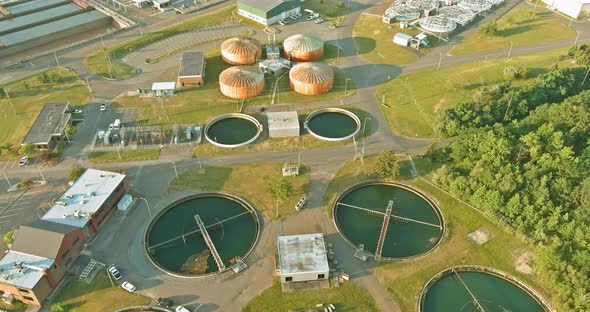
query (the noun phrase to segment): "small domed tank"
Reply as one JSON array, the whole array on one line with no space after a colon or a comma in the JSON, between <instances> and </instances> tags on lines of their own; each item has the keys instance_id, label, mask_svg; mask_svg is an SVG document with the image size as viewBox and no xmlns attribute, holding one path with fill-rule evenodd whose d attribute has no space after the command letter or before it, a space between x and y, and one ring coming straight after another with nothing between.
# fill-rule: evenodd
<instances>
[{"instance_id":1,"label":"small domed tank","mask_svg":"<svg viewBox=\"0 0 590 312\"><path fill-rule=\"evenodd\" d=\"M219 76L220 90L225 96L236 99L243 99L253 97L259 95L264 89L265 81L263 72L256 66L234 66L236 67L231 67L223 71Z\"/></svg>"},{"instance_id":2,"label":"small domed tank","mask_svg":"<svg viewBox=\"0 0 590 312\"><path fill-rule=\"evenodd\" d=\"M244 65L253 64L262 57L262 47L259 41L248 37L234 37L224 41L221 45L221 54L222 58L226 63L234 65Z\"/></svg>"},{"instance_id":3,"label":"small domed tank","mask_svg":"<svg viewBox=\"0 0 590 312\"><path fill-rule=\"evenodd\" d=\"M287 38L283 43L283 48L285 57L293 61L303 62L307 62L316 60L320 59L323 55L323 46L324 44L322 40L314 36L305 34L297 34Z\"/></svg>"},{"instance_id":4,"label":"small domed tank","mask_svg":"<svg viewBox=\"0 0 590 312\"><path fill-rule=\"evenodd\" d=\"M308 95L318 95L327 92L332 89L334 82L334 73L332 68L323 62L306 62L304 63L299 63L292 68L289 73L290 85L293 90L298 93Z\"/></svg>"}]
</instances>

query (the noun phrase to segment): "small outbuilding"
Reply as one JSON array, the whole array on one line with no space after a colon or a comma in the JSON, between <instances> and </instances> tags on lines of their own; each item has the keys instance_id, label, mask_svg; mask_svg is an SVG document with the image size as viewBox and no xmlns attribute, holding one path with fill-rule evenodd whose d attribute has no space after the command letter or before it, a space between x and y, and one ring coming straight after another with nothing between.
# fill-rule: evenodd
<instances>
[{"instance_id":1,"label":"small outbuilding","mask_svg":"<svg viewBox=\"0 0 590 312\"><path fill-rule=\"evenodd\" d=\"M285 112L270 112L267 114L269 135L271 138L284 137L296 137L300 135L300 125L297 112L295 111L287 111Z\"/></svg>"},{"instance_id":2,"label":"small outbuilding","mask_svg":"<svg viewBox=\"0 0 590 312\"><path fill-rule=\"evenodd\" d=\"M301 12L301 1L299 0L237 0L238 14L259 23L268 26Z\"/></svg>"},{"instance_id":3,"label":"small outbuilding","mask_svg":"<svg viewBox=\"0 0 590 312\"><path fill-rule=\"evenodd\" d=\"M303 282L323 284L322 282L327 283L329 275L329 268L326 249L323 234L319 233L311 234L284 236L279 236L277 244L278 248L278 253L277 262L281 283L283 283L283 289L286 289L285 284Z\"/></svg>"},{"instance_id":4,"label":"small outbuilding","mask_svg":"<svg viewBox=\"0 0 590 312\"><path fill-rule=\"evenodd\" d=\"M393 43L406 47L410 45L411 42L413 37L411 35L403 33L399 32L401 33L396 33L393 38Z\"/></svg>"},{"instance_id":5,"label":"small outbuilding","mask_svg":"<svg viewBox=\"0 0 590 312\"><path fill-rule=\"evenodd\" d=\"M174 90L176 86L176 82L156 82L152 84L152 94L154 97L165 96L170 96L174 95Z\"/></svg>"},{"instance_id":6,"label":"small outbuilding","mask_svg":"<svg viewBox=\"0 0 590 312\"><path fill-rule=\"evenodd\" d=\"M541 0L551 8L555 10L563 13L571 17L576 19L586 17L590 17L590 0Z\"/></svg>"},{"instance_id":7,"label":"small outbuilding","mask_svg":"<svg viewBox=\"0 0 590 312\"><path fill-rule=\"evenodd\" d=\"M182 54L178 76L176 84L176 87L195 86L200 86L204 85L205 65L205 59L203 51L196 51L192 52L185 52Z\"/></svg>"},{"instance_id":8,"label":"small outbuilding","mask_svg":"<svg viewBox=\"0 0 590 312\"><path fill-rule=\"evenodd\" d=\"M157 10L163 11L167 10L170 5L170 0L152 0L154 8L159 9Z\"/></svg>"},{"instance_id":9,"label":"small outbuilding","mask_svg":"<svg viewBox=\"0 0 590 312\"><path fill-rule=\"evenodd\" d=\"M26 135L21 144L22 145L29 142L33 144L36 149L47 150L52 150L58 141L63 139L66 125L71 124L71 114L67 112L69 109L69 102L55 102L51 103L46 103Z\"/></svg>"}]
</instances>

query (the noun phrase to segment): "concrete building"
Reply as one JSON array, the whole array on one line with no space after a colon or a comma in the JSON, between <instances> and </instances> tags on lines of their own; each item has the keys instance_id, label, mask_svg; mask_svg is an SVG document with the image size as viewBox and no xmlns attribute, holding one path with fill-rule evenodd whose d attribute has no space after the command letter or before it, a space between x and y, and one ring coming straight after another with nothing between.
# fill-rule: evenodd
<instances>
[{"instance_id":1,"label":"concrete building","mask_svg":"<svg viewBox=\"0 0 590 312\"><path fill-rule=\"evenodd\" d=\"M204 85L205 65L204 51L196 51L194 52L185 52L182 54L178 76L176 84L176 87L195 86L200 86Z\"/></svg>"},{"instance_id":2,"label":"concrete building","mask_svg":"<svg viewBox=\"0 0 590 312\"><path fill-rule=\"evenodd\" d=\"M154 82L152 85L152 94L154 97L165 96L170 96L174 95L174 90L176 86L176 82Z\"/></svg>"},{"instance_id":3,"label":"concrete building","mask_svg":"<svg viewBox=\"0 0 590 312\"><path fill-rule=\"evenodd\" d=\"M295 137L300 135L300 125L297 112L295 111L288 111L286 112L270 112L267 114L269 135L271 138L282 137Z\"/></svg>"},{"instance_id":4,"label":"concrete building","mask_svg":"<svg viewBox=\"0 0 590 312\"><path fill-rule=\"evenodd\" d=\"M319 233L311 234L285 236L279 236L277 245L278 247L278 269L282 283L315 282L327 281L329 274L329 269L326 249L323 234Z\"/></svg>"},{"instance_id":5,"label":"concrete building","mask_svg":"<svg viewBox=\"0 0 590 312\"><path fill-rule=\"evenodd\" d=\"M55 203L41 219L60 224L71 226L82 229L85 236L93 236L98 230L105 218L108 214L127 191L128 187L125 175L117 173L92 169L87 169L84 173Z\"/></svg>"},{"instance_id":6,"label":"concrete building","mask_svg":"<svg viewBox=\"0 0 590 312\"><path fill-rule=\"evenodd\" d=\"M264 25L271 25L290 16L300 13L301 9L301 0L237 0L238 10L238 14L255 21Z\"/></svg>"},{"instance_id":7,"label":"concrete building","mask_svg":"<svg viewBox=\"0 0 590 312\"><path fill-rule=\"evenodd\" d=\"M566 15L576 19L586 17L590 17L590 0L543 0L549 7L554 9L565 14Z\"/></svg>"},{"instance_id":8,"label":"concrete building","mask_svg":"<svg viewBox=\"0 0 590 312\"><path fill-rule=\"evenodd\" d=\"M39 114L20 145L28 142L32 143L37 149L47 149L52 150L58 141L63 139L65 127L71 123L71 114L67 112L69 108L69 102L57 102L53 103L46 103Z\"/></svg>"}]
</instances>

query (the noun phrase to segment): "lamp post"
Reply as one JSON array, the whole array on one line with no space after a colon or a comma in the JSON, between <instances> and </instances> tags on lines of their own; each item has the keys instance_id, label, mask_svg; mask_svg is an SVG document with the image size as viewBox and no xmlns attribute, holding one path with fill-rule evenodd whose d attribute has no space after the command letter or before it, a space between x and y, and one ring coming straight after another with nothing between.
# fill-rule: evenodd
<instances>
[{"instance_id":1,"label":"lamp post","mask_svg":"<svg viewBox=\"0 0 590 312\"><path fill-rule=\"evenodd\" d=\"M347 94L347 84L350 79L351 81L351 78L347 78L345 81L345 85L344 96L348 95Z\"/></svg>"},{"instance_id":2,"label":"lamp post","mask_svg":"<svg viewBox=\"0 0 590 312\"><path fill-rule=\"evenodd\" d=\"M363 123L362 138L363 136L363 147L362 149L364 155L365 143L365 131L367 123L367 120L371 120L371 118L369 117L365 117Z\"/></svg>"},{"instance_id":3,"label":"lamp post","mask_svg":"<svg viewBox=\"0 0 590 312\"><path fill-rule=\"evenodd\" d=\"M178 174L176 165L174 161L170 160L167 161L173 164L173 165L176 177L178 180Z\"/></svg>"},{"instance_id":4,"label":"lamp post","mask_svg":"<svg viewBox=\"0 0 590 312\"><path fill-rule=\"evenodd\" d=\"M147 199L146 199L142 197L138 198L144 201L145 201L146 205L148 209L148 211L150 218L152 217L151 210L148 202Z\"/></svg>"}]
</instances>

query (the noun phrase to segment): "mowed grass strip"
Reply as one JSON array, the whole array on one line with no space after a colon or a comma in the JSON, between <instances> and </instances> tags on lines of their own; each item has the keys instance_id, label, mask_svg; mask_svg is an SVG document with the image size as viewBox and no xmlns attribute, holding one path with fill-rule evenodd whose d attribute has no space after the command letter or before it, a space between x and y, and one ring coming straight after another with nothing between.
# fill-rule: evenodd
<instances>
[{"instance_id":1,"label":"mowed grass strip","mask_svg":"<svg viewBox=\"0 0 590 312\"><path fill-rule=\"evenodd\" d=\"M420 31L412 28L404 29L400 29L398 25L389 25L382 22L380 17L365 15L361 15L354 26L353 31L353 43L360 56L370 62L378 64L397 65L406 64L418 60L418 52L408 47L404 47L393 43L393 36L397 33L402 32L411 35L418 35ZM421 53L426 53L429 51L422 48Z\"/></svg>"},{"instance_id":2,"label":"mowed grass strip","mask_svg":"<svg viewBox=\"0 0 590 312\"><path fill-rule=\"evenodd\" d=\"M283 293L281 289L280 281L275 279L272 286L253 298L241 311L246 312L271 311L318 311L317 304L324 304L319 310L322 311L330 304L334 305L337 311L374 312L380 311L370 295L366 290L357 286L350 282L346 282L337 287L333 287L329 289L302 291Z\"/></svg>"},{"instance_id":3,"label":"mowed grass strip","mask_svg":"<svg viewBox=\"0 0 590 312\"><path fill-rule=\"evenodd\" d=\"M533 12L531 8L516 7L505 15L500 18L497 22L499 33L497 37L489 37L476 34L468 38L458 45L449 51L449 55L460 55L478 52L510 48L511 41L514 48L515 47L538 44L539 43L571 38L576 37L576 31L570 27L551 12L544 10L541 12Z\"/></svg>"},{"instance_id":4,"label":"mowed grass strip","mask_svg":"<svg viewBox=\"0 0 590 312\"><path fill-rule=\"evenodd\" d=\"M485 216L466 206L453 198L421 180L411 178L410 170L411 166L408 160L400 160L400 166L401 182L412 185L435 201L440 209L445 219L446 233L439 247L422 257L405 262L383 262L376 269L375 274L391 295L402 311L414 311L421 291L426 282L437 273L450 266L471 264L489 266L506 272L520 279L546 296L552 293L550 286L545 288L537 282L535 275L524 275L515 270L516 260L519 254L531 251L521 238L491 222ZM342 191L356 183L375 178L374 168L377 158L373 156L365 158L363 167L359 160L352 160L344 164L328 186L324 199L325 208L330 210L336 198ZM483 245L478 245L465 235L481 227L492 233L492 239ZM417 168L420 173L425 173L441 164L429 164L424 166L424 161L418 161Z\"/></svg>"},{"instance_id":5,"label":"mowed grass strip","mask_svg":"<svg viewBox=\"0 0 590 312\"><path fill-rule=\"evenodd\" d=\"M92 152L88 154L88 160L92 163L103 163L120 162L141 161L154 160L158 159L160 153L160 149L156 148L151 149L129 150L123 150L118 152L114 151L102 152L104 151Z\"/></svg>"},{"instance_id":6,"label":"mowed grass strip","mask_svg":"<svg viewBox=\"0 0 590 312\"><path fill-rule=\"evenodd\" d=\"M515 81L516 86L527 84L535 77L542 73L546 72L551 65L556 64L562 67L573 66L570 60L560 60L559 56L565 54L566 50L554 50L541 53L517 57L472 63L409 74L397 77L378 87L376 94L379 100L384 94L386 103L389 107L380 106L391 128L400 134L412 137L431 137L435 134L433 129L436 112L454 106L463 101L469 100L479 87L494 85L504 81L504 68L511 66L524 67L528 69L528 79Z\"/></svg>"},{"instance_id":7,"label":"mowed grass strip","mask_svg":"<svg viewBox=\"0 0 590 312\"><path fill-rule=\"evenodd\" d=\"M64 311L73 312L102 311L114 311L125 307L137 305L145 305L151 303L151 298L135 293L129 293L116 284L113 288L105 269L101 269L90 284L84 282L75 277L59 292L50 309L58 305L63 307Z\"/></svg>"},{"instance_id":8,"label":"mowed grass strip","mask_svg":"<svg viewBox=\"0 0 590 312\"><path fill-rule=\"evenodd\" d=\"M222 167L210 167L206 168L204 173L197 169L190 170L182 174L172 182L172 187L185 187L199 190L218 191L222 191L234 194L242 197L252 203L257 210L261 212L267 217L271 219L277 219L276 208L276 201L267 190L269 181L282 177L282 163L260 163L262 164L241 165ZM310 180L309 175L305 168L301 168L299 176L284 177L293 185L293 193L285 200L278 201L278 217L281 218L295 211L295 206L301 197L308 192Z\"/></svg>"},{"instance_id":9,"label":"mowed grass strip","mask_svg":"<svg viewBox=\"0 0 590 312\"><path fill-rule=\"evenodd\" d=\"M165 39L178 34L210 26L223 24L229 22L232 17L232 13L236 8L236 4L221 8L182 22L166 27L156 31L150 32L107 48L98 51L88 56L83 62L88 68L92 72L103 77L117 79L124 79L133 75L136 71L136 69L126 64L116 61L130 53L155 42ZM110 57L111 63L111 74L109 71L109 67L106 60Z\"/></svg>"},{"instance_id":10,"label":"mowed grass strip","mask_svg":"<svg viewBox=\"0 0 590 312\"><path fill-rule=\"evenodd\" d=\"M62 82L50 83L43 83L39 82L35 75L3 86L8 93L10 98L4 97L0 99L0 145L8 143L12 144L14 148L18 149L18 147L34 122L45 103L54 102L69 101L71 107L76 106L85 105L90 97L88 88L85 82L80 79L74 72L66 69L55 69L45 71L48 75L59 74L62 78Z\"/></svg>"},{"instance_id":11,"label":"mowed grass strip","mask_svg":"<svg viewBox=\"0 0 590 312\"><path fill-rule=\"evenodd\" d=\"M222 114L239 111L248 105L271 105L274 83L277 78L266 76L265 89L259 96L243 100L232 99L225 96L220 92L218 78L221 72L232 66L222 61L219 50L206 51L206 67L205 84L201 87L192 87L176 91L174 96L162 98L163 105L161 105L152 98L126 97L119 97L114 100L118 107L139 107L137 119L148 123L171 124L181 123L188 124L202 124L214 117ZM296 93L289 86L289 78L287 73L279 81L278 87L279 91L275 98L275 103L302 103L337 99L344 96L345 86L347 95L355 94L355 87L352 80L346 81L349 76L342 70L334 68L335 77L334 88L330 91L321 95L311 96ZM330 47L328 57L332 61L336 49Z\"/></svg>"}]
</instances>

